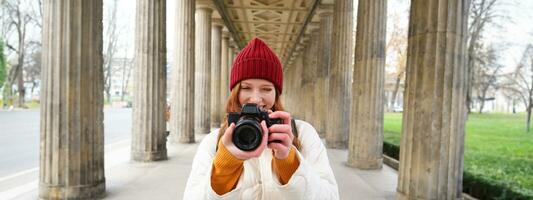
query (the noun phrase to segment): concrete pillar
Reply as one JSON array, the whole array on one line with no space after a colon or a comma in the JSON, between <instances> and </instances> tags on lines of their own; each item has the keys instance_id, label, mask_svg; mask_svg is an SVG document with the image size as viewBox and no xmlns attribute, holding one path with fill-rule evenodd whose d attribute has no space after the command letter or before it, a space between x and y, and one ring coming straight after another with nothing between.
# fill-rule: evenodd
<instances>
[{"instance_id":1,"label":"concrete pillar","mask_svg":"<svg viewBox=\"0 0 533 200\"><path fill-rule=\"evenodd\" d=\"M387 0L361 0L358 2L357 23L354 77L352 88L352 105L349 142L349 146L348 165L362 169L381 169L383 160L382 152L383 138L383 123L385 60L386 12L387 4Z\"/></svg>"},{"instance_id":2,"label":"concrete pillar","mask_svg":"<svg viewBox=\"0 0 533 200\"><path fill-rule=\"evenodd\" d=\"M399 178L397 192L398 199L462 199L462 187L464 136L464 130L466 114L465 100L466 96L466 55L465 48L467 33L467 21L470 0L413 0L411 4L408 39L407 73L403 119L403 125L400 154Z\"/></svg>"},{"instance_id":3,"label":"concrete pillar","mask_svg":"<svg viewBox=\"0 0 533 200\"><path fill-rule=\"evenodd\" d=\"M195 142L194 129L194 112L195 64L194 60L195 52L195 21L194 17L195 13L195 0L181 0L176 2L175 15L175 23L176 36L174 50L174 68L172 71L172 80L173 84L171 104L170 131L170 137L172 142L191 143Z\"/></svg>"},{"instance_id":4,"label":"concrete pillar","mask_svg":"<svg viewBox=\"0 0 533 200\"><path fill-rule=\"evenodd\" d=\"M342 149L347 147L349 129L350 105L352 96L351 93L352 70L353 42L352 34L353 28L353 0L346 0L342 1L334 1L333 33L331 61L331 69L329 86L328 105L327 119L328 119L326 135L326 141L328 148L335 148Z\"/></svg>"},{"instance_id":5,"label":"concrete pillar","mask_svg":"<svg viewBox=\"0 0 533 200\"><path fill-rule=\"evenodd\" d=\"M219 87L220 88L221 98L221 112L224 116L225 114L225 108L229 94L229 71L231 67L230 65L229 67L229 41L228 32L223 32L222 34L221 55L221 70L220 75L221 83ZM221 123L223 119L224 118L222 118Z\"/></svg>"},{"instance_id":6,"label":"concrete pillar","mask_svg":"<svg viewBox=\"0 0 533 200\"><path fill-rule=\"evenodd\" d=\"M332 30L333 24L333 14L330 10L330 12L324 12L319 15L320 16L319 43L317 58L318 59L317 74L317 81L315 87L315 108L317 115L316 123L312 125L314 125L318 132L321 137L324 137L325 135L326 124L328 121L325 114L317 114L320 113L327 113L327 101L329 92L329 73L331 61L330 57L331 53Z\"/></svg>"},{"instance_id":7,"label":"concrete pillar","mask_svg":"<svg viewBox=\"0 0 533 200\"><path fill-rule=\"evenodd\" d=\"M230 77L233 61L234 55L234 51L232 45L233 41L231 38L231 36L229 36L227 52L227 69L228 71L226 75L225 74L226 78L227 82L226 81L226 86L222 86L226 89L227 92L226 101L230 94L230 90L229 85Z\"/></svg>"},{"instance_id":8,"label":"concrete pillar","mask_svg":"<svg viewBox=\"0 0 533 200\"><path fill-rule=\"evenodd\" d=\"M292 84L294 80L293 79L293 74L294 64L291 64L287 66L284 66L283 70L284 86L284 91L282 95L281 96L284 107L294 116L293 109L295 109L292 105L292 101L294 97L294 90Z\"/></svg>"},{"instance_id":9,"label":"concrete pillar","mask_svg":"<svg viewBox=\"0 0 533 200\"><path fill-rule=\"evenodd\" d=\"M103 91L102 20L102 0L86 1L82 0L62 1L44 0L44 6L43 29L42 78L40 146L39 199L96 199L105 195L104 156Z\"/></svg>"},{"instance_id":10,"label":"concrete pillar","mask_svg":"<svg viewBox=\"0 0 533 200\"><path fill-rule=\"evenodd\" d=\"M166 122L164 117L166 105L166 8L166 1L138 0L136 8L136 23L134 67L134 81L133 114L131 156L134 161L154 161L167 159L166 136L165 137L166 126Z\"/></svg>"},{"instance_id":11,"label":"concrete pillar","mask_svg":"<svg viewBox=\"0 0 533 200\"><path fill-rule=\"evenodd\" d=\"M319 51L318 48L319 41L318 40L319 34L318 30L312 30L308 37L309 39L307 47L303 53L301 57L305 57L304 60L304 64L305 70L303 70L303 86L302 95L299 99L305 101L302 110L304 112L305 120L309 122L314 125L316 122L315 117L317 114L315 110L315 84L317 80L318 56L307 56L310 55L317 55Z\"/></svg>"},{"instance_id":12,"label":"concrete pillar","mask_svg":"<svg viewBox=\"0 0 533 200\"><path fill-rule=\"evenodd\" d=\"M221 40L222 24L218 23L213 23L211 30L211 39L212 37L211 46L211 106L211 127L216 127L216 128L220 127L222 113L221 98L221 92L219 86L221 83L221 77L220 75L222 66L221 63L221 45L222 41Z\"/></svg>"},{"instance_id":13,"label":"concrete pillar","mask_svg":"<svg viewBox=\"0 0 533 200\"><path fill-rule=\"evenodd\" d=\"M211 85L210 81L211 75L211 23L212 9L207 7L197 6L195 19L196 19L196 40L195 47L196 51L195 62L196 63L195 78L195 134L205 134L210 132L210 118L211 114L210 110L211 104L210 102L213 97L211 97Z\"/></svg>"},{"instance_id":14,"label":"concrete pillar","mask_svg":"<svg viewBox=\"0 0 533 200\"><path fill-rule=\"evenodd\" d=\"M287 99L289 103L286 107L293 117L297 119L305 119L305 114L304 110L306 109L304 103L305 105L302 95L306 91L303 91L302 87L303 83L304 67L304 60L305 60L302 56L298 56L294 59L294 63L290 66L290 75L287 77L289 81L291 90L290 92L284 92L284 94L291 94Z\"/></svg>"},{"instance_id":15,"label":"concrete pillar","mask_svg":"<svg viewBox=\"0 0 533 200\"><path fill-rule=\"evenodd\" d=\"M228 84L227 89L228 87L228 93L230 88L229 87L229 78L230 76L233 63L234 60L238 51L235 49L237 49L232 39L230 39L230 44L228 50L228 75L227 73L228 80ZM229 94L228 95L229 97Z\"/></svg>"}]
</instances>

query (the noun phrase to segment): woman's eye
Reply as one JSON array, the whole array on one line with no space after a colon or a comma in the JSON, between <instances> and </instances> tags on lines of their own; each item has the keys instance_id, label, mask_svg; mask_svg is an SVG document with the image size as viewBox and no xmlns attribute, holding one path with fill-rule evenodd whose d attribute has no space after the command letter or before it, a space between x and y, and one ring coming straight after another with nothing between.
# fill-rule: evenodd
<instances>
[{"instance_id":1,"label":"woman's eye","mask_svg":"<svg viewBox=\"0 0 533 200\"><path fill-rule=\"evenodd\" d=\"M263 91L267 91L268 92L272 91L272 88L263 88Z\"/></svg>"},{"instance_id":2,"label":"woman's eye","mask_svg":"<svg viewBox=\"0 0 533 200\"><path fill-rule=\"evenodd\" d=\"M246 90L250 89L250 87L243 87L240 89Z\"/></svg>"}]
</instances>

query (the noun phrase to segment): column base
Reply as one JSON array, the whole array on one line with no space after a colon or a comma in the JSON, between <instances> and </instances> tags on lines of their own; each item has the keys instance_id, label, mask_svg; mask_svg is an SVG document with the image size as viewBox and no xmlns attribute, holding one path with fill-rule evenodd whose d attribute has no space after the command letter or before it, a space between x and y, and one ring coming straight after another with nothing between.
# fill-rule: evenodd
<instances>
[{"instance_id":1,"label":"column base","mask_svg":"<svg viewBox=\"0 0 533 200\"><path fill-rule=\"evenodd\" d=\"M210 132L210 128L204 127L200 128L195 128L195 134L209 134Z\"/></svg>"},{"instance_id":2,"label":"column base","mask_svg":"<svg viewBox=\"0 0 533 200\"><path fill-rule=\"evenodd\" d=\"M375 170L382 169L383 165L383 158L377 159L364 159L350 158L349 156L347 164L345 165L363 170Z\"/></svg>"},{"instance_id":3,"label":"column base","mask_svg":"<svg viewBox=\"0 0 533 200\"><path fill-rule=\"evenodd\" d=\"M334 149L347 149L347 142L345 141L328 141L326 137L326 142L327 148Z\"/></svg>"},{"instance_id":4,"label":"column base","mask_svg":"<svg viewBox=\"0 0 533 200\"><path fill-rule=\"evenodd\" d=\"M173 134L171 133L169 136L169 140L171 144L178 144L187 143L187 144L191 143L195 143L195 138L194 134L189 135L185 135Z\"/></svg>"},{"instance_id":5,"label":"column base","mask_svg":"<svg viewBox=\"0 0 533 200\"><path fill-rule=\"evenodd\" d=\"M408 195L398 190L397 189L396 196L396 200L426 200L429 198L413 197ZM452 198L455 200L462 200L465 198L462 196L458 198ZM437 199L441 199L439 198L434 198ZM442 199L446 199L448 198L444 198Z\"/></svg>"},{"instance_id":6,"label":"column base","mask_svg":"<svg viewBox=\"0 0 533 200\"><path fill-rule=\"evenodd\" d=\"M213 129L220 128L220 124L222 123L218 122L212 122L211 125L211 129Z\"/></svg>"},{"instance_id":7,"label":"column base","mask_svg":"<svg viewBox=\"0 0 533 200\"><path fill-rule=\"evenodd\" d=\"M164 150L151 152L139 151L132 151L132 158L134 161L147 162L153 161L166 160L167 158L167 151L165 148Z\"/></svg>"},{"instance_id":8,"label":"column base","mask_svg":"<svg viewBox=\"0 0 533 200\"><path fill-rule=\"evenodd\" d=\"M181 137L177 139L177 143L180 144L185 144L183 143L188 144L195 143L195 138L193 137Z\"/></svg>"},{"instance_id":9,"label":"column base","mask_svg":"<svg viewBox=\"0 0 533 200\"><path fill-rule=\"evenodd\" d=\"M104 179L92 185L65 186L50 185L43 183L39 183L39 199L70 199L74 200L89 199L97 199L105 197L106 194L105 189L105 177Z\"/></svg>"}]
</instances>

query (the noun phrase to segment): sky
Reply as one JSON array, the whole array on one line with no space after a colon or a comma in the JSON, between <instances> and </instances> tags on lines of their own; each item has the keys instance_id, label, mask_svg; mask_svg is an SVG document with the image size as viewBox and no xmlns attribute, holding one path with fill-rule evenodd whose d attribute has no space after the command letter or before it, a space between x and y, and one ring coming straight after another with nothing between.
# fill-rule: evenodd
<instances>
[{"instance_id":1,"label":"sky","mask_svg":"<svg viewBox=\"0 0 533 200\"><path fill-rule=\"evenodd\" d=\"M533 18L533 0L504 0L504 4L499 7L498 13L502 15L508 15L509 19L508 20L501 17L494 23L498 24L502 27L493 26L489 26L486 31L485 40L494 44L504 46L505 50L501 54L502 61L501 62L505 67L504 72L509 72L514 69L522 56L524 50L528 44L533 44L533 22L531 21Z\"/></svg>"}]
</instances>

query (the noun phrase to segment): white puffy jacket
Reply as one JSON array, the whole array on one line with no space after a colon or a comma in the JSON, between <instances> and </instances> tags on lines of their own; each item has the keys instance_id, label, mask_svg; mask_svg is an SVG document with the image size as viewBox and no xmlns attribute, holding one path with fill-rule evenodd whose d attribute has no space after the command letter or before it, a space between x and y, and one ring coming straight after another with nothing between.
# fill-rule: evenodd
<instances>
[{"instance_id":1,"label":"white puffy jacket","mask_svg":"<svg viewBox=\"0 0 533 200\"><path fill-rule=\"evenodd\" d=\"M192 164L192 169L188 179L183 199L187 200L198 199L255 199L296 200L301 199L310 200L315 199L332 200L339 199L338 189L336 181L328 160L326 149L319 137L316 131L309 123L299 120L295 120L302 149L296 152L300 162L299 166L286 185L281 185L276 175L271 166L272 158L272 150L267 148L260 157L247 160L244 163L244 169L235 189L223 195L216 194L210 184L212 167L212 162L216 152L216 146L218 137L218 129L213 131L204 138L198 148Z\"/></svg>"}]
</instances>

